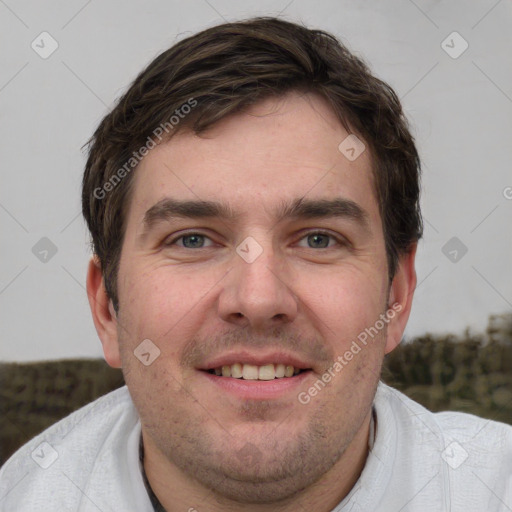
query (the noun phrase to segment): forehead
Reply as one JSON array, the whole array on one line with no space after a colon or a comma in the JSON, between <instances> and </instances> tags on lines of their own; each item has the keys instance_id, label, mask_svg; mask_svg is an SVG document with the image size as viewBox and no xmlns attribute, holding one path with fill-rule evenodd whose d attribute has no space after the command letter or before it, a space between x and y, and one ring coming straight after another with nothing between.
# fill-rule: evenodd
<instances>
[{"instance_id":1,"label":"forehead","mask_svg":"<svg viewBox=\"0 0 512 512\"><path fill-rule=\"evenodd\" d=\"M313 94L291 93L281 98L272 98L258 103L242 113L233 115L220 121L200 136L187 129L180 131L168 141L151 150L139 165L135 173L129 216L135 224L140 224L149 209L166 197L191 200L215 200L229 203L238 218L268 218L278 205L304 197L310 199L329 199L343 197L356 203L367 212L371 221L380 223L376 199L373 192L370 153L366 149L355 159L349 159L338 148L349 135L324 100Z\"/></svg>"}]
</instances>

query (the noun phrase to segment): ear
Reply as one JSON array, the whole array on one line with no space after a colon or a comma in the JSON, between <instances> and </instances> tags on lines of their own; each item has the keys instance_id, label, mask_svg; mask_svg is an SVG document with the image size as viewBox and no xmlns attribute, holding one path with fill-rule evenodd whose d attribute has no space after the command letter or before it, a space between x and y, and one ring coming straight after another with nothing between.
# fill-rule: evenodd
<instances>
[{"instance_id":1,"label":"ear","mask_svg":"<svg viewBox=\"0 0 512 512\"><path fill-rule=\"evenodd\" d=\"M390 287L388 303L388 311L395 313L388 325L387 332L387 340L385 350L385 355L393 350L400 344L410 313L413 297L417 282L417 278L415 268L415 259L417 247L417 243L414 243L409 252L400 256L397 270ZM392 314L387 314L390 318Z\"/></svg>"},{"instance_id":2,"label":"ear","mask_svg":"<svg viewBox=\"0 0 512 512\"><path fill-rule=\"evenodd\" d=\"M87 293L90 306L95 327L103 346L103 350L106 362L112 367L117 368L121 368L121 363L118 340L117 329L117 318L111 301L107 294L99 260L94 254L89 263L88 268L86 284Z\"/></svg>"}]
</instances>

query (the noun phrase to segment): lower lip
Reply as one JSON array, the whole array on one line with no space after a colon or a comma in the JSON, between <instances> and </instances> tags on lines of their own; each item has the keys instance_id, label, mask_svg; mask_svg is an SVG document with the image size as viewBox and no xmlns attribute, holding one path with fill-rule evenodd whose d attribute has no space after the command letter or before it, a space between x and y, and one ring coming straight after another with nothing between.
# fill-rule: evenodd
<instances>
[{"instance_id":1,"label":"lower lip","mask_svg":"<svg viewBox=\"0 0 512 512\"><path fill-rule=\"evenodd\" d=\"M228 392L243 400L263 400L276 399L284 396L300 387L313 371L307 370L291 377L277 378L269 381L236 379L236 378L217 376L205 371L199 371L199 373L208 379L211 384L218 386L223 390Z\"/></svg>"}]
</instances>

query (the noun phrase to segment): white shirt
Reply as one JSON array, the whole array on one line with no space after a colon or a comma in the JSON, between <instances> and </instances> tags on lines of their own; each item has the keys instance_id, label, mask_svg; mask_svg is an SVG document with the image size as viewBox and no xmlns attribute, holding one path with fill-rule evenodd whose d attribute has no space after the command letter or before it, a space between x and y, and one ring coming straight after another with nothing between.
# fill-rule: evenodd
<instances>
[{"instance_id":1,"label":"white shirt","mask_svg":"<svg viewBox=\"0 0 512 512\"><path fill-rule=\"evenodd\" d=\"M354 487L332 512L512 512L512 426L457 412L432 413L397 390L379 382L374 402L376 433L370 436L370 452L361 476ZM75 512L154 512L143 481L139 459L140 421L128 391L125 386L94 401L53 425L19 449L0 470L0 512Z\"/></svg>"}]
</instances>

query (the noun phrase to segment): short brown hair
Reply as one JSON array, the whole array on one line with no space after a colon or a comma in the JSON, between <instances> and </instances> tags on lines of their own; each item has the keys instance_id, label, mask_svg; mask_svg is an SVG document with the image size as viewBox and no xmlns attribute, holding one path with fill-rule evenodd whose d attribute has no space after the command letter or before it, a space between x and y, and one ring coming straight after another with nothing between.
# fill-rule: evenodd
<instances>
[{"instance_id":1,"label":"short brown hair","mask_svg":"<svg viewBox=\"0 0 512 512\"><path fill-rule=\"evenodd\" d=\"M181 41L155 58L137 77L109 114L103 119L88 143L89 152L83 178L82 211L92 236L93 251L99 258L107 291L117 313L119 305L117 290L117 275L133 181L133 172L145 147L168 138L187 126L199 134L220 120L264 99L296 90L315 93L326 100L346 129L362 138L369 147L371 153L374 192L378 202L383 226L390 282L395 274L399 255L410 251L412 244L422 237L423 227L419 203L420 185L420 160L397 95L387 84L372 75L367 65L330 34L271 17L260 17L214 26ZM185 110L186 104L195 106Z\"/></svg>"}]
</instances>

